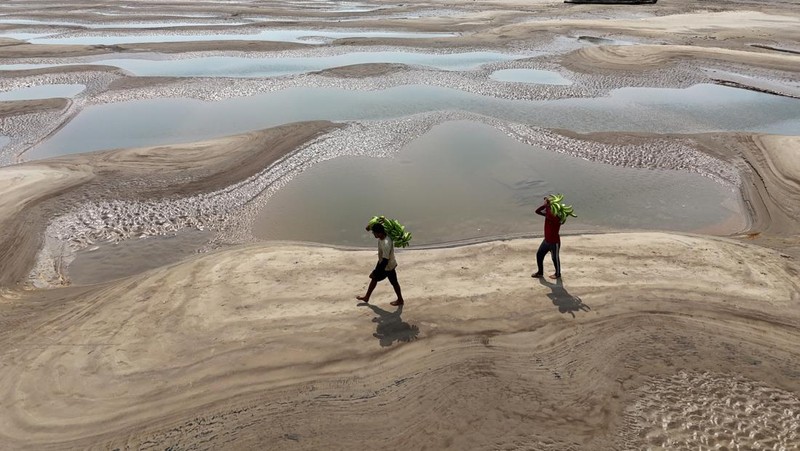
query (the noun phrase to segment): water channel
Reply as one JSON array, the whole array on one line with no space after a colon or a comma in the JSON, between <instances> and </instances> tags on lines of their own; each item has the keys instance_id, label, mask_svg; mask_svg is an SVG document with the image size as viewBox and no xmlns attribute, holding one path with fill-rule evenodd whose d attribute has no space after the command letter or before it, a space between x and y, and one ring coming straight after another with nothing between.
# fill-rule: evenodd
<instances>
[{"instance_id":1,"label":"water channel","mask_svg":"<svg viewBox=\"0 0 800 451\"><path fill-rule=\"evenodd\" d=\"M48 84L16 89L10 91L0 92L0 101L32 100L36 99L59 98L70 98L80 93L85 89L85 85L79 84Z\"/></svg>"},{"instance_id":2,"label":"water channel","mask_svg":"<svg viewBox=\"0 0 800 451\"><path fill-rule=\"evenodd\" d=\"M235 34L230 33L156 34L134 34L114 35L91 33L82 33L77 36L35 33L0 33L0 38L5 37L27 41L34 44L80 45L115 45L133 43L177 42L246 40L259 41L294 42L310 44L323 44L335 39L352 38L444 38L457 36L457 33L382 31L356 30L341 31L308 29L271 29L250 33L245 31Z\"/></svg>"},{"instance_id":3,"label":"water channel","mask_svg":"<svg viewBox=\"0 0 800 451\"><path fill-rule=\"evenodd\" d=\"M293 88L271 93L212 102L181 98L166 98L99 105L86 108L49 139L28 151L23 157L28 160L96 150L180 143L239 133L287 123L317 119L339 121L388 119L424 112L454 110L467 111L504 120L549 128L563 128L580 132L617 131L663 133L694 133L718 131L744 131L800 135L800 100L723 86L703 84L684 89L644 88L625 88L613 91L608 97L533 101L508 100L468 93L459 90L432 86L410 85L375 91L354 91L330 88Z\"/></svg>"}]
</instances>

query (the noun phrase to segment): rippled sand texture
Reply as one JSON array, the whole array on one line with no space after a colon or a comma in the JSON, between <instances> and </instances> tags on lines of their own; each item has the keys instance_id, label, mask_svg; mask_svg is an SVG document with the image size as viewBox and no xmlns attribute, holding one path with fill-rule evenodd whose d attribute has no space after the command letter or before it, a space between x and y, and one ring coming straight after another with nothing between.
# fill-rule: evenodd
<instances>
[{"instance_id":1,"label":"rippled sand texture","mask_svg":"<svg viewBox=\"0 0 800 451\"><path fill-rule=\"evenodd\" d=\"M644 441L648 449L680 450L709 449L796 449L800 444L800 398L795 394L735 375L681 372L671 377L654 378L640 390L640 398L627 412L631 429L638 432L638 438Z\"/></svg>"},{"instance_id":2,"label":"rippled sand texture","mask_svg":"<svg viewBox=\"0 0 800 451\"><path fill-rule=\"evenodd\" d=\"M7 448L81 448L184 449L257 448L269 443L279 449L606 449L689 444L785 443L795 436L800 369L797 264L776 252L728 240L655 234L580 235L566 239L562 262L570 275L561 286L529 278L536 241L520 240L446 249L401 252L399 274L407 304L402 312L391 308L389 286L379 286L371 306L356 306L354 295L363 291L375 252L289 246L259 245L223 251L92 290L78 288L52 291L42 297L24 293L4 298L3 305L16 305L5 318L0 338L5 350L0 375L0 442ZM774 423L759 436L748 437L765 418Z\"/></svg>"}]
</instances>

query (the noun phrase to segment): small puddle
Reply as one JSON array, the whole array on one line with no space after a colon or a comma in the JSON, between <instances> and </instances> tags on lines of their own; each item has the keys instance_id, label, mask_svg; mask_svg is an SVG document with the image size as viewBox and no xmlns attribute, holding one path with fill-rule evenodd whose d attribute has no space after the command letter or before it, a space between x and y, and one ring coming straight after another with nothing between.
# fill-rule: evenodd
<instances>
[{"instance_id":1,"label":"small puddle","mask_svg":"<svg viewBox=\"0 0 800 451\"><path fill-rule=\"evenodd\" d=\"M31 100L36 99L59 98L70 98L80 93L85 89L85 85L79 84L53 84L49 85L42 85L17 89L12 91L0 92L0 101Z\"/></svg>"},{"instance_id":2,"label":"small puddle","mask_svg":"<svg viewBox=\"0 0 800 451\"><path fill-rule=\"evenodd\" d=\"M143 238L122 241L116 244L110 243L103 243L97 246L77 252L75 258L68 268L68 273L72 283L80 285L99 283L133 275L152 269L177 262L193 255L214 235L210 232L191 229L184 229L172 236Z\"/></svg>"},{"instance_id":3,"label":"small puddle","mask_svg":"<svg viewBox=\"0 0 800 451\"><path fill-rule=\"evenodd\" d=\"M99 64L117 67L139 76L204 77L270 77L299 74L355 64L380 63L394 63L430 67L442 70L472 70L484 64L529 57L533 55L516 55L493 52L474 52L447 54L436 54L384 51L386 52L357 52L325 57L286 57L264 58L222 57L211 57L165 60L143 59L94 59L84 64ZM61 65L39 64L17 64L15 65L0 65L0 70L21 70L48 67L62 67L76 64Z\"/></svg>"},{"instance_id":4,"label":"small puddle","mask_svg":"<svg viewBox=\"0 0 800 451\"><path fill-rule=\"evenodd\" d=\"M317 164L296 177L269 200L254 223L254 235L263 239L298 240L340 245L365 245L371 243L363 225L373 215L382 214L399 219L414 235L414 244L420 245L521 233L542 234L544 220L533 213L546 194L564 192L566 204L574 205L578 218L570 218L562 230L611 229L656 229L688 232L725 223L730 228L720 233L738 232L745 224L737 193L700 175L677 171L626 168L596 163L523 144L486 125L467 121L443 123L412 142L392 158L343 157Z\"/></svg>"},{"instance_id":5,"label":"small puddle","mask_svg":"<svg viewBox=\"0 0 800 451\"><path fill-rule=\"evenodd\" d=\"M572 81L564 77L557 72L544 70L528 69L506 69L496 71L491 74L490 78L497 81L506 82L514 82L555 85L571 85Z\"/></svg>"},{"instance_id":6,"label":"small puddle","mask_svg":"<svg viewBox=\"0 0 800 451\"><path fill-rule=\"evenodd\" d=\"M458 33L372 31L351 30L345 31L295 29L270 29L255 33L221 34L160 34L100 35L67 36L63 35L36 35L25 40L33 44L90 45L114 45L130 43L185 42L201 41L219 41L240 40L290 42L313 44L323 44L335 39L350 38L442 38L458 36ZM24 36L24 33L9 33L4 36L14 35Z\"/></svg>"},{"instance_id":7,"label":"small puddle","mask_svg":"<svg viewBox=\"0 0 800 451\"><path fill-rule=\"evenodd\" d=\"M800 135L800 100L722 86L703 84L686 89L628 88L613 91L609 97L544 101L504 100L442 87L411 85L376 91L354 91L330 88L292 88L266 94L209 102L191 99L163 98L93 106L86 108L50 138L27 152L23 157L28 160L95 150L170 144L200 140L306 120L327 120L338 121L391 119L424 112L461 110L509 121L549 128L561 128L581 132L617 131L659 133L695 133L719 131L742 131Z\"/></svg>"}]
</instances>

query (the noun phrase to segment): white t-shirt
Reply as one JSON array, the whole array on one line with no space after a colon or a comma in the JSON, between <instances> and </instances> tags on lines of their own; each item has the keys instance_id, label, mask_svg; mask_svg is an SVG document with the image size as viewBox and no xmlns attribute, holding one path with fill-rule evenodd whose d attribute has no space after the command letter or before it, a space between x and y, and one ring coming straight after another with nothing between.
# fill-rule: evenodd
<instances>
[{"instance_id":1,"label":"white t-shirt","mask_svg":"<svg viewBox=\"0 0 800 451\"><path fill-rule=\"evenodd\" d=\"M397 265L394 252L394 245L391 238L387 237L378 241L378 262L382 261L385 257L388 261L386 268L387 272L395 269Z\"/></svg>"}]
</instances>

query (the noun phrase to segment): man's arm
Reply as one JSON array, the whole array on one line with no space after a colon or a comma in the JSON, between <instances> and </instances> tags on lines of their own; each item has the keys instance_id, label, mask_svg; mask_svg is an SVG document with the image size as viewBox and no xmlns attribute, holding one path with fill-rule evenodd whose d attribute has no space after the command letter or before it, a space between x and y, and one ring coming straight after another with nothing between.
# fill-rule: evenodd
<instances>
[{"instance_id":1,"label":"man's arm","mask_svg":"<svg viewBox=\"0 0 800 451\"><path fill-rule=\"evenodd\" d=\"M544 199L545 203L539 207L535 210L535 213L542 216L547 216L546 212L549 211L549 200L546 196Z\"/></svg>"},{"instance_id":2,"label":"man's arm","mask_svg":"<svg viewBox=\"0 0 800 451\"><path fill-rule=\"evenodd\" d=\"M389 260L385 258L383 258L378 262L376 266L375 271L379 271L381 272L385 271L386 268L389 262Z\"/></svg>"}]
</instances>

